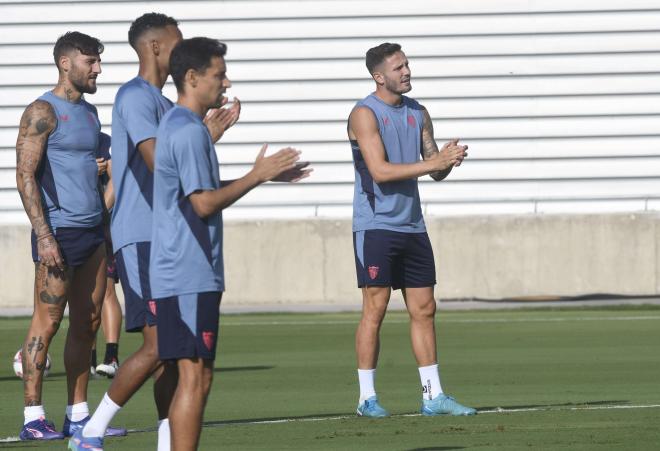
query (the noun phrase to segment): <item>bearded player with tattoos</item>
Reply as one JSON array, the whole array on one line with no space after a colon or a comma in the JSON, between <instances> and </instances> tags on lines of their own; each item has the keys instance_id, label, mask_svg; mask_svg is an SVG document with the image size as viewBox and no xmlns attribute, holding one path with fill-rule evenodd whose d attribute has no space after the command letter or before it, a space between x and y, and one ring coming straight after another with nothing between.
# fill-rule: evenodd
<instances>
[{"instance_id":1,"label":"bearded player with tattoos","mask_svg":"<svg viewBox=\"0 0 660 451\"><path fill-rule=\"evenodd\" d=\"M21 119L16 147L17 157L16 180L21 199L32 226L32 254L35 265L34 313L22 350L24 386L24 425L20 433L21 440L52 440L71 435L88 421L87 392L90 350L99 323L105 284L105 257L101 199L97 190L98 180L96 154L99 143L100 125L96 108L84 100L83 94L97 92L96 79L101 72L100 61L103 46L99 40L78 32L67 32L56 41L53 53L59 75L58 84L27 107ZM63 430L60 434L47 419L42 402L42 384L48 348L60 325L68 301L70 323L65 343L64 360L67 377L68 400ZM126 430L107 430L114 435L125 435Z\"/></svg>"}]
</instances>

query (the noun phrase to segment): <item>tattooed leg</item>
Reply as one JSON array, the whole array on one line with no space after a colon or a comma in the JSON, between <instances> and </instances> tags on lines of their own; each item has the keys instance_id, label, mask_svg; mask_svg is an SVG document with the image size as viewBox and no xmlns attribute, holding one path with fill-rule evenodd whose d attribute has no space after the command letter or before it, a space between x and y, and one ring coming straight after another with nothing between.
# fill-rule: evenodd
<instances>
[{"instance_id":1,"label":"tattooed leg","mask_svg":"<svg viewBox=\"0 0 660 451\"><path fill-rule=\"evenodd\" d=\"M24 401L26 406L41 405L42 383L48 350L50 343L60 326L67 300L66 295L70 279L70 271L52 270L42 263L35 263L35 271L34 312L25 342L22 349L22 355L24 386Z\"/></svg>"},{"instance_id":2,"label":"tattooed leg","mask_svg":"<svg viewBox=\"0 0 660 451\"><path fill-rule=\"evenodd\" d=\"M70 290L69 313L69 327L65 347L64 358L67 375L68 401L69 405L86 401L89 375L89 358L93 342L101 320L101 308L105 291L106 275L106 261L105 246L103 243L86 262L75 270Z\"/></svg>"}]
</instances>

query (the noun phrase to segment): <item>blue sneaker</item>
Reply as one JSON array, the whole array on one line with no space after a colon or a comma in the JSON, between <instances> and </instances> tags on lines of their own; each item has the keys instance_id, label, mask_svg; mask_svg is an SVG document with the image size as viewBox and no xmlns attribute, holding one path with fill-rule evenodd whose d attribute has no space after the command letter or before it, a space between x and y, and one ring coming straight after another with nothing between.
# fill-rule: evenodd
<instances>
[{"instance_id":1,"label":"blue sneaker","mask_svg":"<svg viewBox=\"0 0 660 451\"><path fill-rule=\"evenodd\" d=\"M427 416L449 415L458 416L469 416L474 415L477 413L476 409L464 406L455 401L455 399L442 393L432 400L428 400L424 399L420 411L421 414Z\"/></svg>"},{"instance_id":2,"label":"blue sneaker","mask_svg":"<svg viewBox=\"0 0 660 451\"><path fill-rule=\"evenodd\" d=\"M389 412L380 405L376 396L372 396L364 401L364 402L358 405L357 410L357 415L360 416L375 418L380 418L390 416Z\"/></svg>"},{"instance_id":3,"label":"blue sneaker","mask_svg":"<svg viewBox=\"0 0 660 451\"><path fill-rule=\"evenodd\" d=\"M19 435L20 440L59 440L64 438L63 434L57 431L53 423L42 417L36 420L29 422L23 426Z\"/></svg>"},{"instance_id":4,"label":"blue sneaker","mask_svg":"<svg viewBox=\"0 0 660 451\"><path fill-rule=\"evenodd\" d=\"M68 450L73 451L103 451L103 437L82 437L82 427L81 429L76 430L74 434L70 439L68 443Z\"/></svg>"},{"instance_id":5,"label":"blue sneaker","mask_svg":"<svg viewBox=\"0 0 660 451\"><path fill-rule=\"evenodd\" d=\"M81 420L76 422L71 421L65 414L63 429L64 437L70 437L74 435L76 431L81 430L87 423L90 419L90 415ZM112 437L127 436L127 430L123 428L108 427L104 435L108 437Z\"/></svg>"}]
</instances>

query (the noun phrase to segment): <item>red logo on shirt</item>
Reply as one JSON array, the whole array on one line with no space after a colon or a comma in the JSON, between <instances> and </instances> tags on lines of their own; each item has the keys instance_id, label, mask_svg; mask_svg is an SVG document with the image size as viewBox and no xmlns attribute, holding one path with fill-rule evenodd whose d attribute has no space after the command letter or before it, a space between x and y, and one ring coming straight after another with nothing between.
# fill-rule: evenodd
<instances>
[{"instance_id":1,"label":"red logo on shirt","mask_svg":"<svg viewBox=\"0 0 660 451\"><path fill-rule=\"evenodd\" d=\"M148 304L149 309L154 316L156 316L156 303L154 300L150 300L149 299Z\"/></svg>"},{"instance_id":2,"label":"red logo on shirt","mask_svg":"<svg viewBox=\"0 0 660 451\"><path fill-rule=\"evenodd\" d=\"M408 125L413 126L417 125L416 124L416 122L413 116L411 115L410 114L407 118Z\"/></svg>"},{"instance_id":3,"label":"red logo on shirt","mask_svg":"<svg viewBox=\"0 0 660 451\"><path fill-rule=\"evenodd\" d=\"M383 117L383 121L384 125L389 125L389 121L390 122L388 117Z\"/></svg>"},{"instance_id":4,"label":"red logo on shirt","mask_svg":"<svg viewBox=\"0 0 660 451\"><path fill-rule=\"evenodd\" d=\"M372 280L376 278L378 274L379 270L379 267L377 266L369 266L368 269L369 275Z\"/></svg>"},{"instance_id":5,"label":"red logo on shirt","mask_svg":"<svg viewBox=\"0 0 660 451\"><path fill-rule=\"evenodd\" d=\"M202 332L202 335L203 341L208 350L212 350L212 349L214 342L214 338L215 334L212 332Z\"/></svg>"},{"instance_id":6,"label":"red logo on shirt","mask_svg":"<svg viewBox=\"0 0 660 451\"><path fill-rule=\"evenodd\" d=\"M61 120L64 122L67 122L69 120L69 116L65 114L64 115L60 115L59 118Z\"/></svg>"}]
</instances>

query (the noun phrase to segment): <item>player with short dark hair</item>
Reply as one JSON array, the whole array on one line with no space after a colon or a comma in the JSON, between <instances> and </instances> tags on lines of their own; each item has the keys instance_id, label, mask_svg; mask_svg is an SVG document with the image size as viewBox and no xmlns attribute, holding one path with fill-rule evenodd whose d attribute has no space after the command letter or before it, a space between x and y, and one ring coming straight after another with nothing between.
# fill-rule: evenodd
<instances>
[{"instance_id":1,"label":"player with short dark hair","mask_svg":"<svg viewBox=\"0 0 660 451\"><path fill-rule=\"evenodd\" d=\"M130 45L136 50L139 60L139 74L119 88L113 107L112 132L114 206L112 210L111 233L117 271L125 297L125 327L127 332L142 332L144 344L123 362L92 418L82 431L69 441L72 448L88 446L102 447L102 433L114 416L153 373L155 379L154 396L158 413L159 434L158 449L169 449L169 431L167 413L176 382L176 372L163 367L158 359L155 320L149 306L151 299L148 272L148 260L151 232L153 173L152 175L156 131L161 118L174 104L161 93L169 73L169 58L172 50L182 37L176 20L163 14L147 13L136 19L131 25L128 33Z\"/></svg>"},{"instance_id":2,"label":"player with short dark hair","mask_svg":"<svg viewBox=\"0 0 660 451\"><path fill-rule=\"evenodd\" d=\"M360 392L357 412L359 416L382 417L390 415L379 403L375 389L375 374L379 351L379 333L392 290L401 289L410 316L412 347L419 369L423 395L421 413L425 415L474 415L475 409L463 406L442 392L438 370L434 321L436 308L433 289L436 282L434 257L422 214L417 178L429 174L436 182L445 179L454 167L459 166L467 155L467 146L459 145L457 140L449 141L439 151L434 138L432 121L426 109L415 100L404 95L411 90L409 62L398 44L384 43L367 51L366 65L376 84L376 91L357 103L349 116L348 131L355 167L355 182L353 220L353 235L358 285L362 290L363 300L362 317L356 333L356 346Z\"/></svg>"},{"instance_id":3,"label":"player with short dark hair","mask_svg":"<svg viewBox=\"0 0 660 451\"><path fill-rule=\"evenodd\" d=\"M59 75L58 83L52 91L48 91L27 107L21 119L16 147L17 157L16 179L19 193L32 227L32 254L35 265L35 298L32 319L22 351L25 402L24 425L20 433L21 440L43 440L60 439L80 429L88 419L87 390L89 374L89 355L100 320L100 314L105 286L105 258L101 199L97 190L98 172L96 157L100 136L100 125L96 108L84 99L84 94L97 92L96 79L101 72L100 57L104 47L98 39L78 32L68 32L57 40L53 52ZM42 381L48 348L60 325L68 301L69 307L69 327L65 344L64 361L67 377L68 401L62 434L56 430L53 423L47 420L42 402ZM124 435L126 430L107 430L112 435Z\"/></svg>"},{"instance_id":4,"label":"player with short dark hair","mask_svg":"<svg viewBox=\"0 0 660 451\"><path fill-rule=\"evenodd\" d=\"M295 181L307 176L309 170L302 169L303 164L296 166L300 152L290 148L282 149L273 155L265 158L266 144L262 147L250 172L240 179L221 182L217 158L212 139L203 121L208 109L222 106L226 89L230 87L224 57L227 46L215 40L206 38L194 38L181 41L171 53L170 68L178 93L177 105L164 116L158 128L154 186L154 211L150 269L153 296L156 300L156 315L158 330L158 349L161 360L175 362L179 371L179 379L169 413L173 450L197 450L204 407L211 386L218 334L219 309L221 297L225 288L222 249L222 211L258 185L270 180Z\"/></svg>"},{"instance_id":5,"label":"player with short dark hair","mask_svg":"<svg viewBox=\"0 0 660 451\"><path fill-rule=\"evenodd\" d=\"M150 376L154 377L154 395L158 416L158 450L170 449L170 436L168 414L170 404L176 385L176 366L162 365L158 357L157 330L154 313L155 309L148 268L151 243L153 193L153 171L157 129L162 117L174 105L161 91L170 73L170 58L172 49L183 38L176 19L162 14L153 12L142 15L132 23L128 33L130 45L137 51L139 62L138 75L120 87L113 108L112 130L114 206L112 214L111 229L117 268L125 298L125 326L127 332L142 332L143 345L124 361L91 420L80 434L71 439L70 446L102 448L102 432L117 413ZM240 102L235 98L231 108L218 108L204 120L216 142L239 118Z\"/></svg>"}]
</instances>

